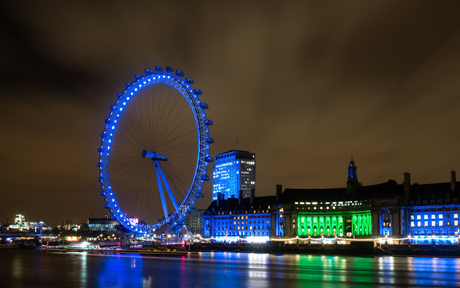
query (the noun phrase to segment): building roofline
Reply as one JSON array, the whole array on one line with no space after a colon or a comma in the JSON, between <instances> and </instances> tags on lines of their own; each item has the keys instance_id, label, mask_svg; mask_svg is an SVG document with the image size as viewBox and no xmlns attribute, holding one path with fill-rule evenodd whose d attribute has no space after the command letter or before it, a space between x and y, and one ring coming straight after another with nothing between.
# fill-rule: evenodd
<instances>
[{"instance_id":1,"label":"building roofline","mask_svg":"<svg viewBox=\"0 0 460 288\"><path fill-rule=\"evenodd\" d=\"M232 152L242 152L254 154L254 153L244 150L229 150L229 151L221 153L220 152L217 156L224 154L226 154Z\"/></svg>"}]
</instances>

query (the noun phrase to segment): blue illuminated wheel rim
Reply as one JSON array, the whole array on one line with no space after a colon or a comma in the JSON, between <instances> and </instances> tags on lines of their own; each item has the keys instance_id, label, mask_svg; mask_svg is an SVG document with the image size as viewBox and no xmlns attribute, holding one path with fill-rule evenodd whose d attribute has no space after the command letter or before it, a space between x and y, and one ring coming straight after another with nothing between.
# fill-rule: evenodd
<instances>
[{"instance_id":1,"label":"blue illuminated wheel rim","mask_svg":"<svg viewBox=\"0 0 460 288\"><path fill-rule=\"evenodd\" d=\"M105 206L122 227L136 234L146 234L159 233L169 228L183 225L185 216L192 210L197 199L204 197L201 192L204 182L209 180L207 173L208 164L213 161L209 154L209 149L214 140L209 137L209 126L213 124L206 117L207 104L200 101L201 90L192 88L193 80L189 78L184 78L184 72L167 67L164 72L158 65L153 72L147 68L144 75L135 75L135 82L125 84L126 88L118 97L105 122L99 153L99 180L102 190L101 194L107 202ZM137 213L144 213L148 221L133 221Z\"/></svg>"}]
</instances>

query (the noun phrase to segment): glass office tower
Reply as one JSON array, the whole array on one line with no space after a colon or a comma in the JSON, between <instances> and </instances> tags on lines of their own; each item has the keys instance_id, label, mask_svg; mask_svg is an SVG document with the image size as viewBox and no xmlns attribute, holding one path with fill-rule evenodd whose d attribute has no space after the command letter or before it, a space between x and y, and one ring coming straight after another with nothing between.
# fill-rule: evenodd
<instances>
[{"instance_id":1,"label":"glass office tower","mask_svg":"<svg viewBox=\"0 0 460 288\"><path fill-rule=\"evenodd\" d=\"M236 150L232 150L227 152L217 155L215 159L215 164L213 165L212 194L213 200L217 200L217 193L222 193L225 199L234 197L239 198L239 191L241 190L243 194L243 198L249 198L251 195L251 189L255 190L256 182L256 169L255 154L247 151Z\"/></svg>"}]
</instances>

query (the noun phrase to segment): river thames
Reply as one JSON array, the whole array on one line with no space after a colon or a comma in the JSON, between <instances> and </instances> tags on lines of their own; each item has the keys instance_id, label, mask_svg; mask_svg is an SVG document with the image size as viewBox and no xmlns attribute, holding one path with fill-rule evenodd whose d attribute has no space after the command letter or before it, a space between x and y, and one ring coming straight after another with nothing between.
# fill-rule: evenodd
<instances>
[{"instance_id":1,"label":"river thames","mask_svg":"<svg viewBox=\"0 0 460 288\"><path fill-rule=\"evenodd\" d=\"M460 286L460 258L455 258L378 256L374 257L333 256L309 255L284 255L218 252L192 252L186 257L154 257L129 254L56 253L37 250L9 250L1 249L0 254L0 287L185 287L350 287L447 287Z\"/></svg>"}]
</instances>

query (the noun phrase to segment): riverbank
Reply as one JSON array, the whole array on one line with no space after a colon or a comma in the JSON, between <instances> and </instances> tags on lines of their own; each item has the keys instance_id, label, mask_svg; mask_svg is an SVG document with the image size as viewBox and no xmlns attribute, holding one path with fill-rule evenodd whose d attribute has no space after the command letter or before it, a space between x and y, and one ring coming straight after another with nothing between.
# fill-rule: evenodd
<instances>
[{"instance_id":1,"label":"riverbank","mask_svg":"<svg viewBox=\"0 0 460 288\"><path fill-rule=\"evenodd\" d=\"M289 244L281 242L268 242L261 244L237 243L196 243L192 245L187 245L187 250L192 251L209 252L213 251L240 252L268 253L273 254L305 254L328 255L344 255L361 256L382 255L405 256L451 256L460 257L460 246L454 245L384 245L374 246L374 242L353 242L349 244Z\"/></svg>"},{"instance_id":2,"label":"riverbank","mask_svg":"<svg viewBox=\"0 0 460 288\"><path fill-rule=\"evenodd\" d=\"M236 252L257 253L280 254L319 255L356 256L377 256L381 255L396 256L419 256L442 257L460 257L460 247L456 245L382 245L374 246L373 242L353 242L349 244L290 244L272 241L274 242L260 243L198 243L183 245L168 245L162 246L180 251L199 252ZM101 253L138 254L143 250L139 249L91 249L71 248L59 249L42 247L41 250L57 253L78 252Z\"/></svg>"}]
</instances>

